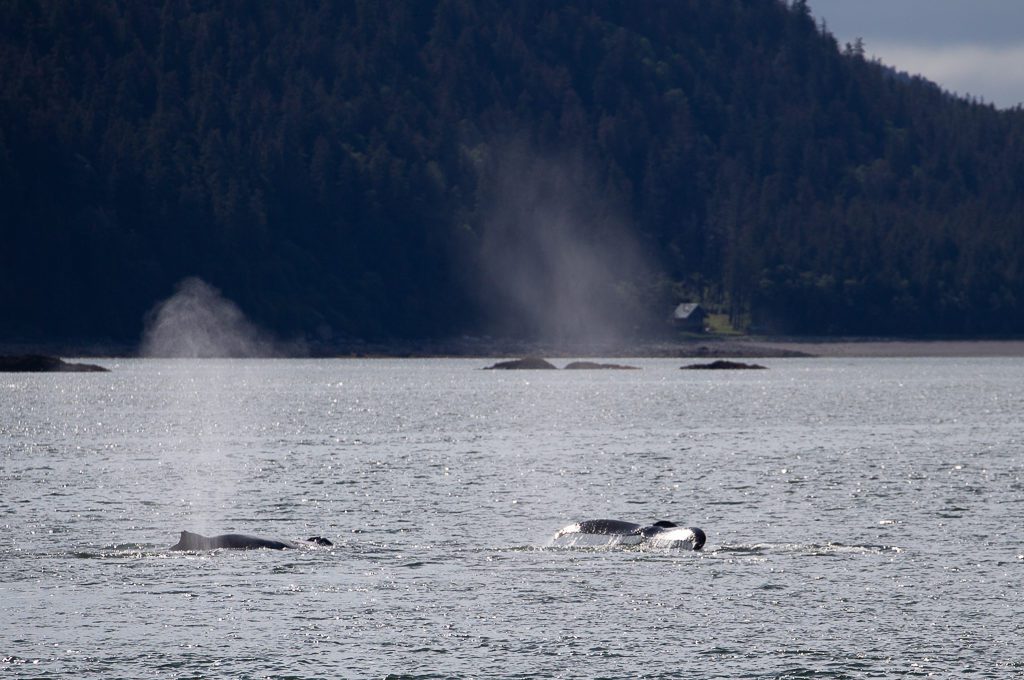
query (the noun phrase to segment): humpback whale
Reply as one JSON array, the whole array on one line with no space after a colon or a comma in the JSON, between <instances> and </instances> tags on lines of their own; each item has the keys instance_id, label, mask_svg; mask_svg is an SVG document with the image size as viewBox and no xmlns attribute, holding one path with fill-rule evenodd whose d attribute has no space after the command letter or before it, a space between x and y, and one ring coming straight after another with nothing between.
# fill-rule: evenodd
<instances>
[{"instance_id":1,"label":"humpback whale","mask_svg":"<svg viewBox=\"0 0 1024 680\"><path fill-rule=\"evenodd\" d=\"M171 547L170 550L180 550L197 551L212 550L221 548L246 550L250 549L265 548L278 550L299 548L297 544L291 542L274 540L239 534L226 534L209 537L187 531L182 531L178 543ZM318 545L330 546L334 544L324 537L315 536L307 539L307 541Z\"/></svg>"},{"instance_id":2,"label":"humpback whale","mask_svg":"<svg viewBox=\"0 0 1024 680\"><path fill-rule=\"evenodd\" d=\"M613 519L597 519L583 521L569 525L559 530L555 535L555 539L575 534L600 535L635 538L638 543L646 540L656 544L667 544L673 547L688 547L693 550L701 550L706 540L705 533L698 527L680 527L673 522L661 520L647 526Z\"/></svg>"}]
</instances>

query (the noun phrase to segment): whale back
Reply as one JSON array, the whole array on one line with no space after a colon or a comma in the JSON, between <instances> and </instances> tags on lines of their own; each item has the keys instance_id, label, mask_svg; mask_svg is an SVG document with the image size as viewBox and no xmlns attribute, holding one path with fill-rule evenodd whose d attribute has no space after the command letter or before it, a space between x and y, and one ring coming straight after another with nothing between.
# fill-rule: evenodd
<instances>
[{"instance_id":1,"label":"whale back","mask_svg":"<svg viewBox=\"0 0 1024 680\"><path fill-rule=\"evenodd\" d=\"M268 539L239 534L226 534L210 537L183 530L180 535L179 542L170 548L171 550L200 551L220 549L237 549L244 550L262 548L281 550L288 548L296 548L294 544L287 542Z\"/></svg>"},{"instance_id":2,"label":"whale back","mask_svg":"<svg viewBox=\"0 0 1024 680\"><path fill-rule=\"evenodd\" d=\"M212 538L218 548L239 549L244 550L261 548L265 548L279 550L291 548L296 548L294 544L288 542L262 538L239 534L227 534L218 536Z\"/></svg>"}]
</instances>

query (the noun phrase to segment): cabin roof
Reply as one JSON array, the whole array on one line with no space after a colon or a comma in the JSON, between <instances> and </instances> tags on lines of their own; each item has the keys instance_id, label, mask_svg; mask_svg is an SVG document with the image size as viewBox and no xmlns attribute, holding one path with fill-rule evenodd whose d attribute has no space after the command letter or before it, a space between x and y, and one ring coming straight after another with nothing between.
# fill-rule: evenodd
<instances>
[{"instance_id":1,"label":"cabin roof","mask_svg":"<svg viewBox=\"0 0 1024 680\"><path fill-rule=\"evenodd\" d=\"M696 312L704 313L699 303L681 303L674 309L673 318L677 320L683 320L691 318Z\"/></svg>"}]
</instances>

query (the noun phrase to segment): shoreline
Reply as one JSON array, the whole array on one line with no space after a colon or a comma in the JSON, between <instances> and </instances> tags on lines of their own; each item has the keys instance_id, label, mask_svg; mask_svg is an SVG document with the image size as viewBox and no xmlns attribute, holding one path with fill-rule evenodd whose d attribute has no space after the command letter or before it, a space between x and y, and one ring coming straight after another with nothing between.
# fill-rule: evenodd
<instances>
[{"instance_id":1,"label":"shoreline","mask_svg":"<svg viewBox=\"0 0 1024 680\"><path fill-rule=\"evenodd\" d=\"M655 358L691 359L878 358L957 358L1024 357L1024 340L1004 340L976 339L971 340L883 338L776 338L747 336L731 338L709 336L672 341L602 344L564 347L554 343L490 342L410 343L406 345L366 345L347 348L337 352L315 352L310 356L324 358L474 358L489 359L535 357L566 359L632 359Z\"/></svg>"},{"instance_id":2,"label":"shoreline","mask_svg":"<svg viewBox=\"0 0 1024 680\"><path fill-rule=\"evenodd\" d=\"M847 339L825 340L819 339L807 340L790 338L783 340L755 340L755 344L773 349L786 349L802 351L817 357L836 358L910 358L914 357L957 358L969 358L1024 357L1024 340L914 340L894 338L890 339Z\"/></svg>"},{"instance_id":3,"label":"shoreline","mask_svg":"<svg viewBox=\"0 0 1024 680\"><path fill-rule=\"evenodd\" d=\"M448 341L432 341L393 343L353 343L345 346L315 347L306 355L282 355L277 358L472 358L488 359L534 357L589 359L672 358L686 359L799 358L1009 358L1024 357L1024 340L963 339L849 338L816 338L740 336L736 337L696 336L677 340L600 343L567 346L556 343L503 341L479 338L466 338ZM43 351L23 346L0 346L0 355L38 353L74 359L103 359L138 358L131 347L107 347L88 349L82 346L48 347Z\"/></svg>"}]
</instances>

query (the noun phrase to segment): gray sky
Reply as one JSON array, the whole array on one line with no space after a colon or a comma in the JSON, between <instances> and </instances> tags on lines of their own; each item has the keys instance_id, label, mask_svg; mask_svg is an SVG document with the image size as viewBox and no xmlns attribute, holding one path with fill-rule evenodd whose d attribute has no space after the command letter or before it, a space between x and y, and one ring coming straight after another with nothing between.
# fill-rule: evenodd
<instances>
[{"instance_id":1,"label":"gray sky","mask_svg":"<svg viewBox=\"0 0 1024 680\"><path fill-rule=\"evenodd\" d=\"M922 75L948 90L963 95L970 94L1002 108L1024 103L1024 0L809 0L808 4L817 20L824 19L829 30L842 45L859 37L863 38L867 54L899 70Z\"/></svg>"}]
</instances>

